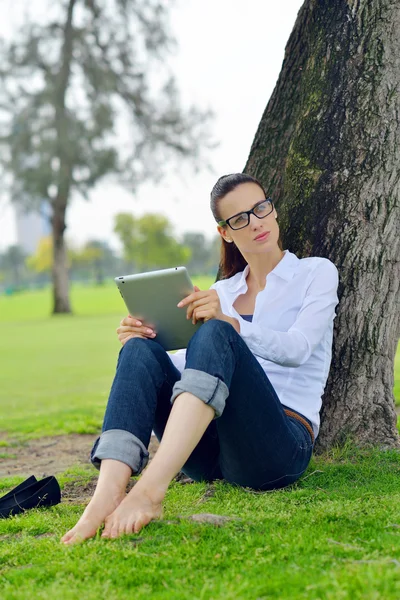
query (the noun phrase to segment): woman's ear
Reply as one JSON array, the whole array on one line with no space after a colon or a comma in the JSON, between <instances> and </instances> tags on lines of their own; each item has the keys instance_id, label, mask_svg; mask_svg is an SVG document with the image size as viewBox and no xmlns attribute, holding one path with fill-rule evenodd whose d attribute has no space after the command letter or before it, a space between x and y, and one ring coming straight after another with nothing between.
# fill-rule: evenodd
<instances>
[{"instance_id":1,"label":"woman's ear","mask_svg":"<svg viewBox=\"0 0 400 600\"><path fill-rule=\"evenodd\" d=\"M229 240L226 236L226 230L222 227L218 226L217 229L222 238L226 241L230 242L233 240Z\"/></svg>"}]
</instances>

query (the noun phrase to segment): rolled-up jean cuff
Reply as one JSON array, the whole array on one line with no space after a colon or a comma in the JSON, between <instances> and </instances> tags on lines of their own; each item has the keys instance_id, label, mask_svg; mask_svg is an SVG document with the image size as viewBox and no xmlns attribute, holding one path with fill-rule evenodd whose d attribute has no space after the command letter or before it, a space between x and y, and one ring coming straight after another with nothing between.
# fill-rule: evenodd
<instances>
[{"instance_id":1,"label":"rolled-up jean cuff","mask_svg":"<svg viewBox=\"0 0 400 600\"><path fill-rule=\"evenodd\" d=\"M170 401L172 405L177 396L184 392L189 392L196 396L208 405L212 406L215 411L214 419L220 417L225 407L226 399L229 394L229 389L225 383L220 379L205 372L195 369L188 368L183 370L181 375L181 379L174 384Z\"/></svg>"},{"instance_id":2,"label":"rolled-up jean cuff","mask_svg":"<svg viewBox=\"0 0 400 600\"><path fill-rule=\"evenodd\" d=\"M142 441L129 431L118 429L112 429L104 431L96 441L91 452L90 459L93 465L100 471L101 459L112 459L120 461L130 466L134 474L141 473L147 464L149 459L149 453Z\"/></svg>"}]
</instances>

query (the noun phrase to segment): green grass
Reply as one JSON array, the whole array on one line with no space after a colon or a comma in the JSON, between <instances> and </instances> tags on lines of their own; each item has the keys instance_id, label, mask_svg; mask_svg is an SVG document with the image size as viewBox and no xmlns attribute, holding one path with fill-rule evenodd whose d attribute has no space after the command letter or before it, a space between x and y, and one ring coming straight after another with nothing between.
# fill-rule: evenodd
<instances>
[{"instance_id":1,"label":"green grass","mask_svg":"<svg viewBox=\"0 0 400 600\"><path fill-rule=\"evenodd\" d=\"M394 393L395 401L396 405L400 405L400 343L399 343L396 355L395 354L394 371Z\"/></svg>"},{"instance_id":2,"label":"green grass","mask_svg":"<svg viewBox=\"0 0 400 600\"><path fill-rule=\"evenodd\" d=\"M7 600L31 598L59 600L107 598L111 600L133 596L137 599L189 598L194 599L338 599L397 600L400 596L400 453L395 451L358 450L349 441L345 447L312 459L306 472L293 486L267 493L258 493L221 482L214 483L214 496L204 495L210 486L200 483L185 485L172 482L165 497L163 521L151 523L139 533L114 540L94 539L73 547L64 547L58 540L79 518L84 506L64 502L54 507L29 511L25 514L0 521L0 599ZM120 297L111 285L100 289L76 285L72 295L75 316L48 317L52 300L48 291L23 294L11 298L0 297L0 430L7 431L11 438L23 439L63 433L95 433L99 431L120 345L115 330L126 311ZM92 466L88 464L72 468L57 477L62 489L70 482L83 483L98 475ZM220 527L192 522L182 517L205 512L237 517ZM24 477L0 478L1 495L22 481ZM395 401L400 402L400 357L398 351L395 366ZM0 461L6 447L10 444L4 440L0 444ZM204 290L208 284L197 279L195 283ZM18 456L18 444L11 451Z\"/></svg>"},{"instance_id":3,"label":"green grass","mask_svg":"<svg viewBox=\"0 0 400 600\"><path fill-rule=\"evenodd\" d=\"M212 498L203 497L209 486L201 483L186 485L172 482L165 498L163 520L151 523L140 532L114 540L94 539L77 546L66 548L59 543L60 536L77 521L84 507L61 504L51 508L35 510L0 522L0 597L6 600L30 597L39 598L73 599L122 598L133 594L136 599L192 598L220 598L333 599L398 599L400 595L400 541L399 502L400 453L396 452L360 452L350 446L323 459L313 457L305 476L288 488L265 493L259 493L216 481ZM238 517L221 527L191 522L183 517L204 512ZM89 479L89 471L83 467L71 470L58 478L63 488L67 481Z\"/></svg>"}]
</instances>

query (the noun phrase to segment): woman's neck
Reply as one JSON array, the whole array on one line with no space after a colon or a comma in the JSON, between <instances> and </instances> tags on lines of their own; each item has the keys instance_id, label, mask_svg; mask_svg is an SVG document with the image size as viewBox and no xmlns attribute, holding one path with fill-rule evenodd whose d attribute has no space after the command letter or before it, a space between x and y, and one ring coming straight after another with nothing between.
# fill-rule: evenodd
<instances>
[{"instance_id":1,"label":"woman's neck","mask_svg":"<svg viewBox=\"0 0 400 600\"><path fill-rule=\"evenodd\" d=\"M285 254L284 252L279 249L278 253L259 254L251 256L247 261L249 265L249 272L246 279L248 289L257 292L262 290L265 288L267 276L277 265L281 261Z\"/></svg>"}]
</instances>

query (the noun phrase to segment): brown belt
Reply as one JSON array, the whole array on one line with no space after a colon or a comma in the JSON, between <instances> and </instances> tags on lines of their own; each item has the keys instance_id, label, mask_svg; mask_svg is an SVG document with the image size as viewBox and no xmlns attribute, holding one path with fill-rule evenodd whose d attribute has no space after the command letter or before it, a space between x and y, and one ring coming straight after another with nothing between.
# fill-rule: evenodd
<instances>
[{"instance_id":1,"label":"brown belt","mask_svg":"<svg viewBox=\"0 0 400 600\"><path fill-rule=\"evenodd\" d=\"M312 439L312 443L314 444L314 434L312 429L310 425L303 417L296 413L288 409L284 409L284 411L287 415L295 418L304 424L310 434Z\"/></svg>"}]
</instances>

